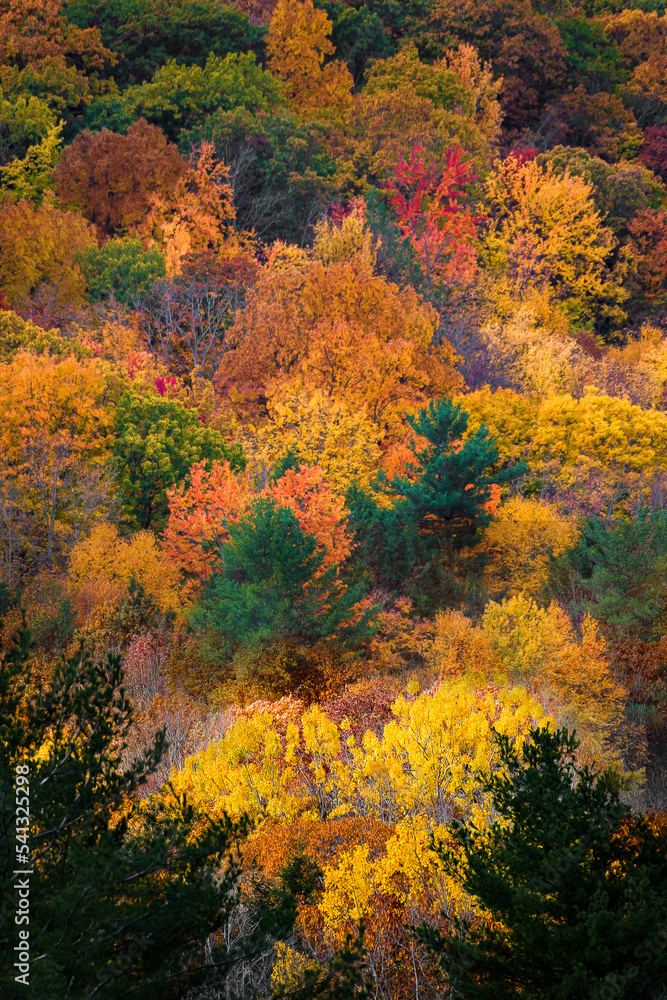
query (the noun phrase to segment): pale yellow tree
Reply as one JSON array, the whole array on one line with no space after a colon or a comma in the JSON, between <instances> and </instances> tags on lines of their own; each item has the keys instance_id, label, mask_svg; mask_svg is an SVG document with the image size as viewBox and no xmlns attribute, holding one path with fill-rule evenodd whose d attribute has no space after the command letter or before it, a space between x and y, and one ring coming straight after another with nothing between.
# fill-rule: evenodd
<instances>
[{"instance_id":1,"label":"pale yellow tree","mask_svg":"<svg viewBox=\"0 0 667 1000\"><path fill-rule=\"evenodd\" d=\"M604 225L591 197L592 188L580 177L566 173L556 176L549 165L542 167L534 159L523 163L511 153L486 181L485 205L489 222L481 247L481 258L495 280L495 295L508 294L519 301L537 287L548 288L554 300L561 301L573 320L585 324L601 314L614 321L624 318L621 305L628 297L618 278L611 270L611 256L617 244L612 232Z\"/></svg>"}]
</instances>

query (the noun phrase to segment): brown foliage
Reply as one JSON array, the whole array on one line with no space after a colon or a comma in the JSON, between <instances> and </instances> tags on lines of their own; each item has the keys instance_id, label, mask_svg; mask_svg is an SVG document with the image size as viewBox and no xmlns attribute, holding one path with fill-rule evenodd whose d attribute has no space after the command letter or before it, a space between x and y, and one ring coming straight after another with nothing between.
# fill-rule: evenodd
<instances>
[{"instance_id":1,"label":"brown foliage","mask_svg":"<svg viewBox=\"0 0 667 1000\"><path fill-rule=\"evenodd\" d=\"M482 60L493 63L494 73L503 78L503 88L500 97L506 116L505 126L511 129L521 129L537 118L542 108L564 79L566 53L558 29L546 15L536 13L528 0L493 0L483 3L472 0L439 0L434 4L433 25L442 42L450 44L456 40L475 45Z\"/></svg>"},{"instance_id":2,"label":"brown foliage","mask_svg":"<svg viewBox=\"0 0 667 1000\"><path fill-rule=\"evenodd\" d=\"M638 155L639 160L667 183L667 125L657 125L646 128L643 132L643 143Z\"/></svg>"},{"instance_id":3,"label":"brown foliage","mask_svg":"<svg viewBox=\"0 0 667 1000\"><path fill-rule=\"evenodd\" d=\"M169 143L161 129L140 118L124 136L105 129L98 133L84 132L65 150L55 174L58 196L65 206L77 209L96 226L101 240L114 234L132 232L145 220L151 205L151 196L166 196L173 190L186 170L186 164L174 144Z\"/></svg>"},{"instance_id":4,"label":"brown foliage","mask_svg":"<svg viewBox=\"0 0 667 1000\"><path fill-rule=\"evenodd\" d=\"M667 282L667 209L658 210L646 209L637 215L629 225L630 236L638 254L637 277L643 294L647 300L657 302L665 298Z\"/></svg>"},{"instance_id":5,"label":"brown foliage","mask_svg":"<svg viewBox=\"0 0 667 1000\"><path fill-rule=\"evenodd\" d=\"M641 134L632 111L627 109L620 98L613 94L604 93L588 94L582 85L572 92L562 95L558 101L544 110L550 145L565 144L569 146L585 148L592 154L613 163L623 156L632 157L641 142Z\"/></svg>"}]
</instances>

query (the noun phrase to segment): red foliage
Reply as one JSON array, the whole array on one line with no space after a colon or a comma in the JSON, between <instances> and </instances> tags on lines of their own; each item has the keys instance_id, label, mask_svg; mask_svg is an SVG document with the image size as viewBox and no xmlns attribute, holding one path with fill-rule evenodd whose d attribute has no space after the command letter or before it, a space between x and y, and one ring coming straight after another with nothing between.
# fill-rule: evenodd
<instances>
[{"instance_id":1,"label":"red foliage","mask_svg":"<svg viewBox=\"0 0 667 1000\"><path fill-rule=\"evenodd\" d=\"M645 297L650 301L659 301L665 297L667 286L667 210L644 209L628 225L631 237L639 256L637 268L637 276L641 284L641 289Z\"/></svg>"},{"instance_id":2,"label":"red foliage","mask_svg":"<svg viewBox=\"0 0 667 1000\"><path fill-rule=\"evenodd\" d=\"M643 133L643 144L638 154L639 160L647 167L667 182L667 125L657 125L646 128Z\"/></svg>"},{"instance_id":3,"label":"red foliage","mask_svg":"<svg viewBox=\"0 0 667 1000\"><path fill-rule=\"evenodd\" d=\"M400 157L395 180L390 180L384 190L390 194L391 205L396 213L398 225L405 238L409 241L422 267L430 294L438 285L462 281L468 284L476 270L476 258L472 242L476 235L479 218L472 216L464 203L467 198L464 186L475 179L470 162L465 160L459 146L450 148L446 154L444 168L441 172L435 164L429 166L419 143L413 147L409 162Z\"/></svg>"}]
</instances>

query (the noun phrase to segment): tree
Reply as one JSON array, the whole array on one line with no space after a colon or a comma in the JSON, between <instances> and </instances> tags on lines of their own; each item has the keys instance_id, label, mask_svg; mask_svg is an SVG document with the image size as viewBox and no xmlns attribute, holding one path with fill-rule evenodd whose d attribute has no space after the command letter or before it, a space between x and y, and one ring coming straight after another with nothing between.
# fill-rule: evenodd
<instances>
[{"instance_id":1,"label":"tree","mask_svg":"<svg viewBox=\"0 0 667 1000\"><path fill-rule=\"evenodd\" d=\"M211 3L206 0L176 0L170 3L163 0L136 0L131 5L124 0L70 0L67 4L67 19L82 29L96 27L103 43L119 57L112 69L112 76L121 88L129 84L139 84L151 79L159 69L171 59L176 59L184 66L203 66L211 53L221 59L232 53L261 52L264 30L255 23L250 23L247 14L230 4Z\"/></svg>"},{"instance_id":2,"label":"tree","mask_svg":"<svg viewBox=\"0 0 667 1000\"><path fill-rule=\"evenodd\" d=\"M49 685L37 684L30 665L30 633L24 629L0 661L0 704L2 711L0 762L0 923L3 953L17 955L18 967L4 962L0 979L3 996L18 1000L28 982L35 995L62 1000L104 997L185 998L194 987L223 983L236 968L270 949L274 940L290 934L296 913L296 900L283 882L270 897L247 899L255 929L237 934L240 867L237 854L250 828L246 816L237 821L197 818L185 799L164 791L141 803L134 794L156 770L166 747L162 729L141 757L124 766L122 759L133 717L119 656L108 656L106 663L94 663L81 653L55 664ZM14 922L17 904L17 865L26 870L24 881L31 889L29 922ZM14 821L17 798L29 800L30 832L24 835ZM19 959L25 947L34 958L24 969ZM15 979L28 969L28 979Z\"/></svg>"},{"instance_id":3,"label":"tree","mask_svg":"<svg viewBox=\"0 0 667 1000\"><path fill-rule=\"evenodd\" d=\"M55 173L58 196L64 206L78 209L97 228L100 238L134 232L147 215L151 196L171 192L187 168L175 145L169 143L160 129L141 119L124 136L104 129L99 133L83 132L65 151Z\"/></svg>"},{"instance_id":4,"label":"tree","mask_svg":"<svg viewBox=\"0 0 667 1000\"><path fill-rule=\"evenodd\" d=\"M171 140L176 141L183 129L200 126L208 114L219 108L226 111L243 108L253 113L273 111L284 102L284 89L280 82L258 65L254 56L249 54L230 54L223 59L211 54L203 67L195 65L185 66L179 61L172 60L158 70L151 81L140 86L129 88L123 92L123 102L135 112L162 128Z\"/></svg>"},{"instance_id":5,"label":"tree","mask_svg":"<svg viewBox=\"0 0 667 1000\"><path fill-rule=\"evenodd\" d=\"M226 346L225 341L228 329L244 297L246 286L251 283L258 266L249 254L239 249L237 253L230 247L222 259L210 251L199 254L184 253L180 273L173 274L174 254L170 260L172 274L167 278L163 274L151 283L150 287L134 285L132 300L139 328L147 345L155 357L166 366L168 372L187 373L196 370L210 378L215 375ZM164 258L157 246L151 248L154 257L164 262ZM143 267L150 262L149 251L141 260ZM201 238L201 232L194 237Z\"/></svg>"},{"instance_id":6,"label":"tree","mask_svg":"<svg viewBox=\"0 0 667 1000\"><path fill-rule=\"evenodd\" d=\"M428 165L420 146L416 145L412 150L410 161L400 158L395 179L390 179L384 191L389 195L399 228L415 254L423 275L426 294L431 301L455 282L470 283L476 269L476 257L473 244L475 239L478 221L462 203L466 197L464 187L474 179L470 164L463 159L460 148L454 147L446 152L442 173L434 164Z\"/></svg>"},{"instance_id":7,"label":"tree","mask_svg":"<svg viewBox=\"0 0 667 1000\"><path fill-rule=\"evenodd\" d=\"M515 3L510 0L495 0L480 5L473 0L439 0L432 8L431 23L433 32L446 44L450 45L456 41L467 43L476 47L481 58L493 66L494 75L503 81L500 98L506 117L506 128L519 131L536 120L549 97L561 86L565 75L567 52L558 28L548 16L537 12L527 0Z\"/></svg>"},{"instance_id":8,"label":"tree","mask_svg":"<svg viewBox=\"0 0 667 1000\"><path fill-rule=\"evenodd\" d=\"M10 364L18 353L27 351L37 355L47 354L59 358L72 354L78 361L92 357L92 350L76 339L63 336L58 329L45 330L29 320L25 320L9 309L0 309L0 364Z\"/></svg>"},{"instance_id":9,"label":"tree","mask_svg":"<svg viewBox=\"0 0 667 1000\"><path fill-rule=\"evenodd\" d=\"M323 65L326 56L334 53L335 49L329 38L333 26L325 12L314 7L312 0L278 0L272 16L266 42L269 69L279 78L285 81L289 97L301 113L309 115L325 110L339 115L352 107L351 91L354 81L347 67L334 60Z\"/></svg>"},{"instance_id":10,"label":"tree","mask_svg":"<svg viewBox=\"0 0 667 1000\"><path fill-rule=\"evenodd\" d=\"M89 224L76 213L58 209L51 203L45 203L39 208L24 200L15 205L10 202L0 203L0 284L6 295L9 306L46 328L54 327L71 318L85 302L85 282L76 256L90 247L94 241L94 232Z\"/></svg>"},{"instance_id":11,"label":"tree","mask_svg":"<svg viewBox=\"0 0 667 1000\"><path fill-rule=\"evenodd\" d=\"M209 643L213 635L223 661L236 654L241 666L250 664L251 674L270 675L275 664L297 684L300 678L307 692L313 679L308 668L309 660L354 648L373 634L373 621L379 607L358 607L365 589L362 584L345 586L339 579L339 564L335 563L324 569L325 555L313 534L306 534L293 511L272 497L256 499L242 519L227 526L229 540L220 554L225 574L213 574L199 602L188 615L190 623Z\"/></svg>"},{"instance_id":12,"label":"tree","mask_svg":"<svg viewBox=\"0 0 667 1000\"><path fill-rule=\"evenodd\" d=\"M221 108L209 115L200 127L181 133L181 139L195 144L205 140L214 141L217 157L229 167L229 181L232 187L238 228L242 230L254 229L261 239L271 242L277 238L302 245L308 242L312 226L334 195L333 179L335 164L328 149L328 128L325 123L304 119L292 109L279 107L269 112L260 111L252 113L244 107L228 109Z\"/></svg>"},{"instance_id":13,"label":"tree","mask_svg":"<svg viewBox=\"0 0 667 1000\"><path fill-rule=\"evenodd\" d=\"M580 601L611 635L619 638L658 639L665 631L663 618L665 601L664 577L667 566L667 521L664 515L644 512L632 520L619 520L609 523L600 518L590 518L583 524L581 541L556 560L551 569L552 583L555 592L573 594L572 582L579 586Z\"/></svg>"},{"instance_id":14,"label":"tree","mask_svg":"<svg viewBox=\"0 0 667 1000\"><path fill-rule=\"evenodd\" d=\"M14 93L37 96L59 112L79 107L90 98L92 78L114 60L113 53L102 44L99 31L95 26L81 29L71 23L63 13L63 0L5 0L0 11L0 81L3 88Z\"/></svg>"},{"instance_id":15,"label":"tree","mask_svg":"<svg viewBox=\"0 0 667 1000\"><path fill-rule=\"evenodd\" d=\"M551 144L562 143L570 146L586 148L591 154L614 163L622 157L633 158L641 144L642 137L634 115L615 94L604 93L588 94L582 85L573 91L563 94L558 100L545 108L545 128Z\"/></svg>"},{"instance_id":16,"label":"tree","mask_svg":"<svg viewBox=\"0 0 667 1000\"><path fill-rule=\"evenodd\" d=\"M243 469L245 462L239 445L227 446L218 432L202 424L201 419L182 402L157 395L144 395L129 389L120 399L115 410L116 434L113 451L118 472L120 493L126 514L141 528L159 529L164 525L168 513L167 490L185 479L196 462L226 459L236 471Z\"/></svg>"},{"instance_id":17,"label":"tree","mask_svg":"<svg viewBox=\"0 0 667 1000\"><path fill-rule=\"evenodd\" d=\"M658 305L665 301L665 282L667 278L667 210L643 209L629 224L631 243L638 253L637 272L637 280L642 298L652 305Z\"/></svg>"},{"instance_id":18,"label":"tree","mask_svg":"<svg viewBox=\"0 0 667 1000\"><path fill-rule=\"evenodd\" d=\"M474 536L478 527L487 525L491 517L484 508L492 498L492 486L501 484L519 473L519 468L494 473L489 470L498 463L499 455L495 442L483 426L469 437L465 437L469 418L461 406L444 397L439 400L432 400L427 408L420 410L416 417L407 416L408 424L423 442L409 446L414 458L410 465L407 476L395 476L390 480L380 478L380 489L396 499L404 518L418 523L424 532L438 535L447 526L448 532L455 534L463 532L463 536Z\"/></svg>"},{"instance_id":19,"label":"tree","mask_svg":"<svg viewBox=\"0 0 667 1000\"><path fill-rule=\"evenodd\" d=\"M580 327L595 325L602 328L618 326L625 317L620 305L629 296L610 267L616 242L611 231L604 226L591 198L591 186L578 177L566 172L559 178L550 165L542 168L531 155L510 154L486 183L487 232L482 240L481 257L500 286L506 281L505 292L517 299L536 289L547 289Z\"/></svg>"},{"instance_id":20,"label":"tree","mask_svg":"<svg viewBox=\"0 0 667 1000\"><path fill-rule=\"evenodd\" d=\"M461 381L453 366L453 350L447 342L432 346L435 314L409 287L402 290L375 274L359 257L326 266L315 260L304 268L265 269L230 332L229 345L215 379L220 390L233 399L235 407L266 414L267 403L275 391L288 384L316 389L344 401L352 410L365 410L372 423L384 434L395 432L405 409L423 403L430 396L452 390Z\"/></svg>"},{"instance_id":21,"label":"tree","mask_svg":"<svg viewBox=\"0 0 667 1000\"><path fill-rule=\"evenodd\" d=\"M0 190L3 200L10 199L15 201L28 200L37 206L41 206L46 191L53 187L53 171L60 157L61 133L63 124L62 120L58 125L54 125L38 144L29 146L23 159L16 158L6 166L0 168L2 179Z\"/></svg>"},{"instance_id":22,"label":"tree","mask_svg":"<svg viewBox=\"0 0 667 1000\"><path fill-rule=\"evenodd\" d=\"M118 609L132 581L154 600L159 611L166 616L179 610L178 571L161 550L152 532L142 531L135 533L130 540L121 539L114 525L106 520L95 525L88 536L79 540L70 553L67 575L66 590L77 617L77 625L87 628L98 627Z\"/></svg>"},{"instance_id":23,"label":"tree","mask_svg":"<svg viewBox=\"0 0 667 1000\"><path fill-rule=\"evenodd\" d=\"M638 159L652 171L663 179L663 181L667 181L667 125L656 125L643 129L643 142L638 154Z\"/></svg>"},{"instance_id":24,"label":"tree","mask_svg":"<svg viewBox=\"0 0 667 1000\"><path fill-rule=\"evenodd\" d=\"M45 552L47 561L50 566L59 547L73 534L75 541L97 512L107 507L111 485L102 465L108 457L113 419L108 406L108 375L99 361L66 354L61 358L27 352L15 354L10 364L0 365L0 437L4 470L20 491L24 508L35 519L37 527L37 547Z\"/></svg>"},{"instance_id":25,"label":"tree","mask_svg":"<svg viewBox=\"0 0 667 1000\"><path fill-rule=\"evenodd\" d=\"M80 256L80 266L87 286L89 299L93 301L108 300L112 294L119 303L126 304L135 300L143 293L147 293L151 286L166 274L166 265L163 253L154 245L144 252L141 241L138 237L127 237L108 240L100 246L93 246L85 250Z\"/></svg>"},{"instance_id":26,"label":"tree","mask_svg":"<svg viewBox=\"0 0 667 1000\"><path fill-rule=\"evenodd\" d=\"M14 158L25 155L29 146L38 144L57 123L56 116L44 101L34 96L19 95L8 98L4 97L0 98L0 163L7 164Z\"/></svg>"},{"instance_id":27,"label":"tree","mask_svg":"<svg viewBox=\"0 0 667 1000\"><path fill-rule=\"evenodd\" d=\"M535 729L530 740L517 749L509 737L497 735L501 769L485 776L481 788L490 794L498 819L481 831L473 822L454 824L448 844L440 842L435 846L445 871L482 912L480 920L456 919L452 931L444 934L423 922L415 934L438 958L449 988L464 1000L521 996L558 1000L575 997L634 998L643 992L664 989L667 966L662 937L667 911L667 831L663 823L653 825L648 817L632 816L619 797L619 779L611 772L596 773L575 763L577 740L565 730Z\"/></svg>"},{"instance_id":28,"label":"tree","mask_svg":"<svg viewBox=\"0 0 667 1000\"><path fill-rule=\"evenodd\" d=\"M591 186L591 198L601 217L621 241L627 240L629 224L639 212L647 208L658 209L664 198L664 187L653 173L640 163L623 160L616 164L610 164L582 149L559 145L538 157L538 163L542 166L548 163L552 166L553 174L562 177L566 172L580 177Z\"/></svg>"},{"instance_id":29,"label":"tree","mask_svg":"<svg viewBox=\"0 0 667 1000\"><path fill-rule=\"evenodd\" d=\"M577 525L564 517L551 505L534 499L517 496L507 501L496 514L485 532L484 543L493 553L493 562L486 573L489 583L513 596L523 592L538 599L547 578L547 568L552 557L558 557L571 547L577 536Z\"/></svg>"}]
</instances>

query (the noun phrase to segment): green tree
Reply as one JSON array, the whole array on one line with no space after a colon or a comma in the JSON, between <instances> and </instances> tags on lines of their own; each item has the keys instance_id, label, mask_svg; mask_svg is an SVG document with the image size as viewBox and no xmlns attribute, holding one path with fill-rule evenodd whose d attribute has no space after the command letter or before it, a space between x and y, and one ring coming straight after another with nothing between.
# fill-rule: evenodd
<instances>
[{"instance_id":1,"label":"green tree","mask_svg":"<svg viewBox=\"0 0 667 1000\"><path fill-rule=\"evenodd\" d=\"M610 525L598 518L589 518L583 526L581 541L552 564L550 572L552 593L566 602L573 592L579 595L578 601L569 609L575 613L588 609L590 613L619 638L633 637L649 641L658 639L664 632L665 592L665 578L667 571L667 517L661 514L644 514L632 520L620 520Z\"/></svg>"},{"instance_id":2,"label":"green tree","mask_svg":"<svg viewBox=\"0 0 667 1000\"><path fill-rule=\"evenodd\" d=\"M126 515L139 527L159 530L164 525L168 512L167 490L186 478L193 464L201 461L228 460L233 469L242 470L246 465L240 445L227 446L221 434L203 424L197 414L179 401L156 395L143 395L131 389L123 394L116 407L116 436L114 444L114 457L118 473L119 490Z\"/></svg>"},{"instance_id":3,"label":"green tree","mask_svg":"<svg viewBox=\"0 0 667 1000\"><path fill-rule=\"evenodd\" d=\"M192 128L202 123L206 115L218 109L232 110L236 108L245 108L251 112L272 111L284 102L284 88L281 82L259 66L254 55L231 53L224 58L211 54L203 67L196 65L183 65L173 59L158 69L150 82L127 88L122 95L123 102L135 115L139 115L160 126L170 139L176 139L183 128Z\"/></svg>"},{"instance_id":4,"label":"green tree","mask_svg":"<svg viewBox=\"0 0 667 1000\"><path fill-rule=\"evenodd\" d=\"M190 616L191 625L202 635L214 635L223 655L231 656L238 653L242 659L260 660L280 649L290 649L295 660L303 660L303 650L324 645L343 651L354 648L374 633L373 620L379 608L371 607L360 613L355 607L362 598L365 590L363 584L345 585L339 578L337 565L322 571L323 556L313 535L304 535L293 512L269 497L256 500L248 516L228 528L230 540L223 550L224 574L213 575L201 600Z\"/></svg>"},{"instance_id":5,"label":"green tree","mask_svg":"<svg viewBox=\"0 0 667 1000\"><path fill-rule=\"evenodd\" d=\"M454 824L449 848L442 843L435 847L447 874L474 899L484 915L480 921L456 920L447 934L423 923L415 934L437 956L452 995L463 1000L502 1000L520 996L526 1000L617 1000L663 996L667 980L667 959L664 937L667 915L667 826L635 815L619 800L619 777L611 771L596 773L575 763L576 739L565 730L540 729L518 750L508 737L497 735L501 768L482 779L483 790L490 794L497 819L484 830L472 823Z\"/></svg>"},{"instance_id":6,"label":"green tree","mask_svg":"<svg viewBox=\"0 0 667 1000\"><path fill-rule=\"evenodd\" d=\"M166 790L141 801L134 794L155 771L166 745L162 730L141 758L124 767L121 759L132 720L132 707L124 689L120 657L109 656L105 664L94 663L82 653L56 664L49 685L37 684L30 670L30 633L23 629L18 641L0 661L0 935L3 954L19 956L20 930L29 932L29 990L14 977L24 971L5 960L0 971L0 993L9 1000L27 995L62 1000L141 998L172 1000L190 995L193 988L214 983L222 988L232 971L269 950L274 939L290 934L297 911L296 899L286 884L277 887L269 898L254 900L254 921L237 934L240 868L238 850L250 827L245 817L238 822L209 820ZM19 879L30 886L29 923L15 924ZM30 832L24 838L16 822L17 802L29 801Z\"/></svg>"},{"instance_id":7,"label":"green tree","mask_svg":"<svg viewBox=\"0 0 667 1000\"><path fill-rule=\"evenodd\" d=\"M230 53L244 53L250 51L262 56L265 29L250 23L248 16L232 5L204 0L70 0L64 9L69 21L82 28L95 26L99 31L104 44L119 56L112 73L119 86L144 82L151 79L157 70L171 59L176 59L185 66L197 65L203 67L209 55L224 57Z\"/></svg>"},{"instance_id":8,"label":"green tree","mask_svg":"<svg viewBox=\"0 0 667 1000\"><path fill-rule=\"evenodd\" d=\"M268 242L278 238L302 245L311 238L311 227L335 195L333 180L336 166L327 149L328 126L320 122L304 120L293 111L280 107L270 112L259 111L255 113L241 106L228 111L223 107L210 114L201 126L181 133L181 148L207 140L214 141L217 156L230 167L230 180L233 187L237 226L240 230L254 229L262 239Z\"/></svg>"},{"instance_id":9,"label":"green tree","mask_svg":"<svg viewBox=\"0 0 667 1000\"><path fill-rule=\"evenodd\" d=\"M411 445L414 458L409 474L388 479L381 475L375 487L392 498L392 507L388 509L378 504L371 494L353 484L346 497L356 544L352 562L353 573L384 589L401 592L412 599L419 614L431 614L444 605L460 604L463 600L477 605L481 597L481 573L485 556L472 551L490 517L485 507L492 495L492 488L521 473L522 466L494 473L499 456L495 441L484 426L466 438L468 415L446 398L433 401L415 417L407 417L409 424L426 442L425 446Z\"/></svg>"},{"instance_id":10,"label":"green tree","mask_svg":"<svg viewBox=\"0 0 667 1000\"><path fill-rule=\"evenodd\" d=\"M164 256L159 247L153 246L144 252L141 240L136 238L114 238L107 241L100 246L92 246L81 254L80 265L88 290L88 297L93 301L107 300L112 293L121 304L131 302L139 295L148 292L150 288L158 279L166 276L166 264Z\"/></svg>"},{"instance_id":11,"label":"green tree","mask_svg":"<svg viewBox=\"0 0 667 1000\"><path fill-rule=\"evenodd\" d=\"M364 595L361 586L346 587L337 579L338 567L334 566L320 573L324 557L313 535L304 535L293 512L271 498L259 498L253 505L250 514L236 525L229 525L230 541L224 550L225 573L213 576L203 599L192 619L206 626L212 625L232 643L240 642L248 646L268 644L285 637L307 644L333 639L344 645L354 644L371 634L368 627L373 612L363 614L359 622L353 609Z\"/></svg>"},{"instance_id":12,"label":"green tree","mask_svg":"<svg viewBox=\"0 0 667 1000\"><path fill-rule=\"evenodd\" d=\"M407 416L407 421L418 436L426 438L427 444L423 447L411 444L410 448L414 456L409 477L394 476L391 480L380 479L380 488L396 499L405 519L419 524L421 529L428 534L446 534L467 540L490 521L490 516L485 509L492 495L492 486L505 482L521 472L519 467L493 473L492 468L498 463L499 453L496 443L484 426L466 438L468 416L462 409L461 403L453 404L451 400L444 397L433 401L415 417Z\"/></svg>"}]
</instances>

